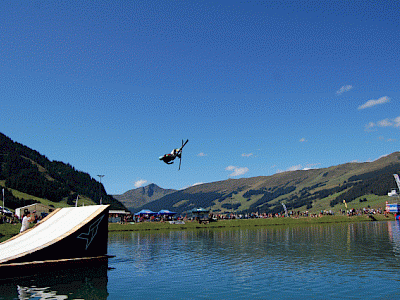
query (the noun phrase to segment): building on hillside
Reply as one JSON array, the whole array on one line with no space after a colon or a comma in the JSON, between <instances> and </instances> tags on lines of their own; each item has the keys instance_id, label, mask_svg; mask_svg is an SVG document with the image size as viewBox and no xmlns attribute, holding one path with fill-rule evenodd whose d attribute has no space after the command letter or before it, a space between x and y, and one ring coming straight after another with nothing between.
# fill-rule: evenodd
<instances>
[{"instance_id":1,"label":"building on hillside","mask_svg":"<svg viewBox=\"0 0 400 300\"><path fill-rule=\"evenodd\" d=\"M41 203L35 203L33 204L18 208L15 211L15 213L20 220L26 212L28 211L31 212L36 211L35 214L38 217L44 217L55 210L55 208L45 205Z\"/></svg>"}]
</instances>

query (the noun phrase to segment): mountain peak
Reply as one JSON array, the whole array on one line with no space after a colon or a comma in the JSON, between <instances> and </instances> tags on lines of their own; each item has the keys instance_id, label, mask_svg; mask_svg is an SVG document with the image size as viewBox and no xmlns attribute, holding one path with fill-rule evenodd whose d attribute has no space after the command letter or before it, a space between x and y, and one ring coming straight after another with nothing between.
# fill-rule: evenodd
<instances>
[{"instance_id":1,"label":"mountain peak","mask_svg":"<svg viewBox=\"0 0 400 300\"><path fill-rule=\"evenodd\" d=\"M160 187L153 183L149 184L149 185L130 190L120 195L113 195L113 197L125 205L129 210L133 211L142 206L148 203L159 199L163 197L176 191L172 189L164 189Z\"/></svg>"}]
</instances>

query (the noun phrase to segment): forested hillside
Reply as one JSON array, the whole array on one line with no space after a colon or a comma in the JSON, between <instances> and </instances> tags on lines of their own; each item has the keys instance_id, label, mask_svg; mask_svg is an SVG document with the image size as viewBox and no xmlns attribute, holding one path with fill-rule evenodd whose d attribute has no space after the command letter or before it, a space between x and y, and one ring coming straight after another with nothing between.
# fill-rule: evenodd
<instances>
[{"instance_id":1,"label":"forested hillside","mask_svg":"<svg viewBox=\"0 0 400 300\"><path fill-rule=\"evenodd\" d=\"M65 201L69 205L73 205L78 195L88 197L96 203L99 203L101 197L103 204L110 204L112 209L125 209L125 206L111 196L107 195L103 186L88 174L77 170L72 166L59 161L51 161L45 156L19 143L13 141L8 137L0 132L0 182L5 188L5 196L7 200L7 207L12 209L33 203L38 201L31 199L22 199L13 195L12 190L18 191L36 197L49 200L53 202Z\"/></svg>"}]
</instances>

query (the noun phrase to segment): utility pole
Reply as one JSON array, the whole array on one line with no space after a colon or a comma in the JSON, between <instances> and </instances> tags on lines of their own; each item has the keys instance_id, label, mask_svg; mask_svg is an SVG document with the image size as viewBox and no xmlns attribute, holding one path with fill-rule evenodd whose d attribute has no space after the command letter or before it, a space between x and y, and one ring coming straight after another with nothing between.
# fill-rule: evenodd
<instances>
[{"instance_id":1,"label":"utility pole","mask_svg":"<svg viewBox=\"0 0 400 300\"><path fill-rule=\"evenodd\" d=\"M100 179L100 206L102 204L102 200L101 189L102 185L101 184L101 179L106 175L97 175Z\"/></svg>"}]
</instances>

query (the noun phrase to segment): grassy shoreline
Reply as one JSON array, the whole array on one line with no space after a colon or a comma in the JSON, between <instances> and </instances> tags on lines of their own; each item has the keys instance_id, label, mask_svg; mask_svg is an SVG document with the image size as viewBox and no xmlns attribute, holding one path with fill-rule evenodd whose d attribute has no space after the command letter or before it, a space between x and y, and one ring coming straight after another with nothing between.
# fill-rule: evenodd
<instances>
[{"instance_id":1,"label":"grassy shoreline","mask_svg":"<svg viewBox=\"0 0 400 300\"><path fill-rule=\"evenodd\" d=\"M109 224L108 229L109 232L133 231L147 231L170 230L186 230L208 228L236 228L278 226L304 226L316 224L352 223L357 222L388 221L393 221L395 216L391 215L387 217L383 215L374 215L374 220L367 215L363 215L361 216L354 216L350 217L346 216L328 216L316 217L286 218L251 219L221 220L207 224L204 223L200 224L194 221L188 221L183 224L171 224L168 222L145 222L133 224ZM21 226L20 224L0 224L0 243L18 234Z\"/></svg>"},{"instance_id":2,"label":"grassy shoreline","mask_svg":"<svg viewBox=\"0 0 400 300\"><path fill-rule=\"evenodd\" d=\"M366 215L361 216L354 216L350 217L346 216L333 216L311 217L302 217L297 219L293 218L279 218L257 219L251 219L225 220L221 220L207 224L200 224L194 221L189 221L184 224L170 224L167 222L162 223L160 222L147 222L132 224L109 224L109 232L128 231L141 231L164 230L183 230L190 229L213 228L224 228L268 226L297 226L317 224L349 223L356 222L387 221L393 221L395 216L391 215L387 217L383 215L374 215L373 219Z\"/></svg>"}]
</instances>

